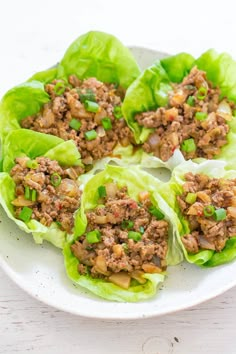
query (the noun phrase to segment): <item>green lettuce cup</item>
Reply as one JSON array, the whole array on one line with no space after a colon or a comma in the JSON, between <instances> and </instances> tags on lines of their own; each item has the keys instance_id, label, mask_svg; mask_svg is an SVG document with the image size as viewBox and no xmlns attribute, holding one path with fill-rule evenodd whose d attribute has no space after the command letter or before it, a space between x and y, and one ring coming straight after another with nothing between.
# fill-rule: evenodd
<instances>
[{"instance_id":1,"label":"green lettuce cup","mask_svg":"<svg viewBox=\"0 0 236 354\"><path fill-rule=\"evenodd\" d=\"M94 176L85 186L81 201L81 206L75 217L75 226L74 239L66 244L63 251L65 260L65 266L68 277L77 285L81 286L89 290L93 293L108 300L133 302L148 299L156 294L157 286L164 280L165 272L165 268L156 272L141 271L142 275L138 277L139 280L133 278L128 280L130 283L124 287L116 282L113 278L114 274L107 276L108 273L104 273L105 277L100 274L98 277L94 275L91 267L86 267L87 262L79 258L76 249L78 246L81 251L81 242L90 242L86 247L85 252L90 252L92 247L96 247L101 258L99 247L103 249L102 242L112 242L112 236L105 240L107 232L110 234L114 228L120 235L128 232L128 238L132 238L132 240L120 241L113 247L114 253L111 257L116 257L117 253L128 252L130 241L134 248L138 246L138 242L147 231L146 227L141 226L137 230L137 218L133 220L126 220L115 210L114 215L108 214L111 219L104 221L102 216L98 216L101 212L100 208L108 208L108 205L119 206L119 203L129 204L131 209L141 208L140 195L144 199L147 195L151 204L154 222L168 225L168 234L167 238L168 250L164 261L165 265L176 264L182 260L183 255L176 238L177 229L182 227L177 216L160 195L157 188L163 188L163 183L153 179L150 175L142 171L137 166L130 169L124 167L107 165L105 170ZM100 225L100 230L91 230L95 224L89 221L92 213L99 213L95 218ZM117 272L127 279L127 271ZM112 217L120 218L120 221L111 221ZM95 261L95 265L98 266L98 256ZM117 266L123 269L118 260ZM109 245L103 252L108 252ZM123 206L122 213L126 212ZM119 199L115 193L119 193ZM115 263L111 267L116 267ZM99 258L99 262L103 261Z\"/></svg>"},{"instance_id":2,"label":"green lettuce cup","mask_svg":"<svg viewBox=\"0 0 236 354\"><path fill-rule=\"evenodd\" d=\"M96 78L95 85L99 85L99 81L105 84L112 90L112 84L115 90L121 87L121 91L126 89L141 72L131 52L118 39L111 35L103 32L95 31L91 31L77 38L69 47L66 51L62 59L56 67L37 73L27 81L9 90L2 99L0 106L0 136L3 141L11 130L22 128L22 122L25 118L35 116L45 107L51 103L51 97L55 94L59 97L65 87L71 88L70 75L74 76L74 81L85 80L92 78ZM103 121L99 120L101 126L98 131L94 133L94 128L85 136L89 142L95 138L91 134L99 137L103 137L111 127L112 112L107 118L107 112L104 111ZM86 107L90 113L95 111L94 95L91 95L90 89L88 89L90 95L81 94L86 102ZM52 118L49 113L43 120L45 124L44 131L35 129L34 130L59 136L57 132L53 133L48 127ZM70 129L79 130L81 123L73 114L70 118ZM55 88L55 92L50 92L45 89L45 85L56 81ZM118 103L115 114L119 118L121 118L120 107ZM118 122L118 118L115 122L119 126ZM126 140L125 136L120 139ZM60 116L60 111L56 111ZM117 129L118 133L122 129ZM70 140L69 139L65 137L64 140ZM41 121L39 125L43 125Z\"/></svg>"},{"instance_id":3,"label":"green lettuce cup","mask_svg":"<svg viewBox=\"0 0 236 354\"><path fill-rule=\"evenodd\" d=\"M32 214L36 212L34 208L39 204L44 201L43 197L47 197L46 187L40 190L40 182L46 180L45 185L54 194L54 199L57 194L56 189L60 187L65 199L69 194L65 192L65 184L71 182L70 187L71 187L70 196L73 196L73 191L76 187L77 195L79 195L76 179L72 181L68 175L64 176L58 175L66 169L71 174L76 170L83 172L83 166L81 163L80 155L73 141L64 141L56 137L23 129L19 129L10 132L4 142L3 148L4 158L2 162L2 168L3 172L0 173L0 203L10 219L14 221L20 229L33 235L35 242L41 244L45 239L57 247L62 248L69 233L61 223L54 218L48 223L44 221L42 224L39 214L32 218ZM44 204L45 214L48 217L46 204ZM57 170L53 172L54 164ZM64 190L61 189L64 185ZM47 170L50 168L51 172Z\"/></svg>"},{"instance_id":4,"label":"green lettuce cup","mask_svg":"<svg viewBox=\"0 0 236 354\"><path fill-rule=\"evenodd\" d=\"M177 214L182 226L177 232L177 238L183 250L186 260L191 263L204 267L212 267L228 263L236 258L236 229L234 229L235 207L235 199L234 195L236 179L236 172L233 170L225 170L226 162L210 160L198 164L191 161L184 162L173 170L171 180L161 192L162 197L167 199L169 205Z\"/></svg>"},{"instance_id":5,"label":"green lettuce cup","mask_svg":"<svg viewBox=\"0 0 236 354\"><path fill-rule=\"evenodd\" d=\"M190 54L184 53L158 60L144 71L128 88L122 107L123 114L128 124L133 131L137 144L144 144L145 151L142 162L145 166L150 163L158 167L165 167L172 169L184 160L184 156L188 159L204 158L222 160L227 162L227 169L235 168L236 164L234 149L236 138L236 124L234 108L236 100L236 63L227 53L219 54L212 48L195 60ZM166 149L162 140L163 154L159 153L160 141L168 130L171 134L167 137ZM216 131L211 131L213 127L209 127L210 121L217 120ZM169 148L169 142L173 143L169 154L165 157L165 153ZM195 123L187 132L185 125ZM162 126L156 121L161 117L162 121ZM202 135L197 135L200 130L204 137L204 141ZM153 112L153 117L147 113ZM183 117L182 123L179 116ZM175 131L179 131L176 137ZM176 124L180 124L179 129Z\"/></svg>"},{"instance_id":6,"label":"green lettuce cup","mask_svg":"<svg viewBox=\"0 0 236 354\"><path fill-rule=\"evenodd\" d=\"M92 77L96 77L99 81L111 83L115 83L126 89L136 78L140 74L140 70L135 59L128 48L123 45L117 38L112 35L103 32L95 31L91 31L79 37L70 45L58 66L58 77L64 79L72 74L76 75L80 79Z\"/></svg>"}]
</instances>

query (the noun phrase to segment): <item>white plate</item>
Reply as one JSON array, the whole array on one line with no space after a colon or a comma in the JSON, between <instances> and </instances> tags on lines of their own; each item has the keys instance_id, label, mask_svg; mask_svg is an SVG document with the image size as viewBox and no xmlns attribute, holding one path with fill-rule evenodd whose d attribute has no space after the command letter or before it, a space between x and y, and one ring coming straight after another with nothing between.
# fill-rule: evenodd
<instances>
[{"instance_id":1,"label":"white plate","mask_svg":"<svg viewBox=\"0 0 236 354\"><path fill-rule=\"evenodd\" d=\"M4 211L0 208L0 265L13 281L34 297L56 308L75 314L88 317L107 319L130 319L143 318L161 315L180 310L200 303L216 296L236 285L236 262L212 269L202 269L186 263L168 269L168 277L155 297L149 301L134 303L121 303L109 302L96 297L82 289L75 288L66 276L63 264L63 258L59 250L46 243L41 246L34 244L31 236L20 231L6 216ZM141 66L145 67L150 64L158 57L162 57L165 55L155 51L142 48L135 47L131 49Z\"/></svg>"}]
</instances>

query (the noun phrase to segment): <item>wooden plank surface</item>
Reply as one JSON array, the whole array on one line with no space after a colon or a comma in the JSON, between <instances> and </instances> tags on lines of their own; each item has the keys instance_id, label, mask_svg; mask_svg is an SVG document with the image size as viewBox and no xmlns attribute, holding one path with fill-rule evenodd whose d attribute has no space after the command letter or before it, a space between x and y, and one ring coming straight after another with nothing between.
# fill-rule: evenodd
<instances>
[{"instance_id":1,"label":"wooden plank surface","mask_svg":"<svg viewBox=\"0 0 236 354\"><path fill-rule=\"evenodd\" d=\"M32 298L16 286L4 273L0 270L0 354L30 353L37 354L73 354L77 353L96 354L196 354L204 353L225 354L236 354L235 338L236 326L236 288L232 289L219 297L194 308L166 316L143 320L123 321L108 321L94 320L73 316L50 307Z\"/></svg>"}]
</instances>

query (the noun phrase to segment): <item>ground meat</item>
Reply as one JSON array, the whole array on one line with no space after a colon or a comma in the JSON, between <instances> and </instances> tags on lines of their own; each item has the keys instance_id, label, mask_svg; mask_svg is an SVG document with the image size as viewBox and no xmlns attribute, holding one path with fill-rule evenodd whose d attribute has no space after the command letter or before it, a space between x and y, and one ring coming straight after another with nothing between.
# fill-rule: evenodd
<instances>
[{"instance_id":1,"label":"ground meat","mask_svg":"<svg viewBox=\"0 0 236 354\"><path fill-rule=\"evenodd\" d=\"M30 207L32 211L31 219L34 219L46 226L50 226L52 222L56 222L61 229L71 233L74 223L73 214L79 207L81 194L78 184L76 180L81 172L79 167L62 168L56 161L43 157L38 157L33 161L26 157L15 159L16 164L12 169L10 173L16 185L15 191L16 197L12 202L15 208L15 216L21 220L21 213L24 207ZM36 165L32 168L29 168L30 163Z\"/></svg>"},{"instance_id":2,"label":"ground meat","mask_svg":"<svg viewBox=\"0 0 236 354\"><path fill-rule=\"evenodd\" d=\"M121 88L117 88L112 84L105 84L93 78L82 81L72 75L69 79L70 86L61 81L55 80L51 83L46 85L45 88L50 97L50 102L44 105L39 113L33 116L27 117L21 121L21 127L48 134L55 135L65 140L73 139L77 145L82 157L83 163L89 166L93 161L112 154L112 152L118 142L125 146L129 145L132 140L133 143L133 135L122 116L121 110L120 110L124 92ZM85 106L86 100L94 102L98 104L96 112L92 112ZM86 134L88 131L95 131L95 135L90 141ZM104 117L108 122L108 126L103 122ZM62 85L61 93L57 85Z\"/></svg>"},{"instance_id":3,"label":"ground meat","mask_svg":"<svg viewBox=\"0 0 236 354\"><path fill-rule=\"evenodd\" d=\"M190 233L183 236L182 241L188 252L192 253L196 253L201 249L207 249L219 252L224 248L227 240L231 237L236 237L236 179L229 180L213 178L200 174L193 175L192 172L185 174L185 182L182 195L176 197L180 208L184 216L188 221L190 229ZM223 216L217 219L216 214L220 208Z\"/></svg>"},{"instance_id":4,"label":"ground meat","mask_svg":"<svg viewBox=\"0 0 236 354\"><path fill-rule=\"evenodd\" d=\"M128 196L126 187L119 189L115 184L105 186L107 193L100 201L103 206L86 212L88 222L86 233L79 238L71 247L72 252L80 261L78 268L79 274L86 274L88 271L92 277L105 279L116 283L117 275L123 277L145 282L145 278L140 278L145 272L150 273L158 273L166 268L166 259L168 240L168 223L164 220L157 220L155 216L149 210L152 205L148 193L143 194L146 199L142 198L142 202L138 202L132 199ZM94 232L95 229L99 236L99 240L95 243L89 243L88 236L90 232ZM140 239L136 240L130 237L130 233L137 232Z\"/></svg>"},{"instance_id":5,"label":"ground meat","mask_svg":"<svg viewBox=\"0 0 236 354\"><path fill-rule=\"evenodd\" d=\"M232 117L231 113L227 114L219 112L219 105L226 104L229 110L233 109L234 105L226 100L220 98L220 90L217 88L213 88L211 83L206 78L206 73L194 67L186 78L185 77L182 83L173 85L173 90L169 95L169 101L167 107L161 107L154 111L139 113L135 117L140 126L154 129L154 131L143 145L144 151L151 153L165 161L169 159L177 148L181 150L186 159L190 159L200 157L211 159L220 153L220 149L227 143L227 134L229 131L229 127L227 123ZM184 145L188 139L192 139L192 146L189 150ZM199 117L199 113L204 115Z\"/></svg>"}]
</instances>

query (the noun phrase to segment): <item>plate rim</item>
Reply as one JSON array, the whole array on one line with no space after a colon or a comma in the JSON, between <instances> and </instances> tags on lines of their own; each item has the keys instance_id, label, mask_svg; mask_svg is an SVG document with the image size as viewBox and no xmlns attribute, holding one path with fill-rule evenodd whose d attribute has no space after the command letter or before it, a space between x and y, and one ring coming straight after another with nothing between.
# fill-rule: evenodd
<instances>
[{"instance_id":1,"label":"plate rim","mask_svg":"<svg viewBox=\"0 0 236 354\"><path fill-rule=\"evenodd\" d=\"M121 320L125 321L126 320L145 319L159 317L171 314L174 314L181 311L186 310L215 298L236 286L236 278L226 285L222 287L219 287L219 290L209 294L207 297L204 295L195 301L190 301L184 305L177 308L169 308L168 310L156 311L155 310L151 313L146 314L142 312L139 313L129 314L128 315L123 312L117 315L112 314L107 312L105 316L99 312L84 311L80 309L79 312L76 307L73 312L71 309L59 304L56 304L52 301L48 300L48 297L44 298L43 296L37 294L32 290L20 282L20 279L7 263L0 255L0 267L11 280L21 289L32 297L40 302L49 306L53 308L69 314L86 318L101 320ZM113 303L119 305L119 302L105 300L103 301ZM123 302L132 306L133 303ZM136 304L142 303L142 301L134 303Z\"/></svg>"}]
</instances>

